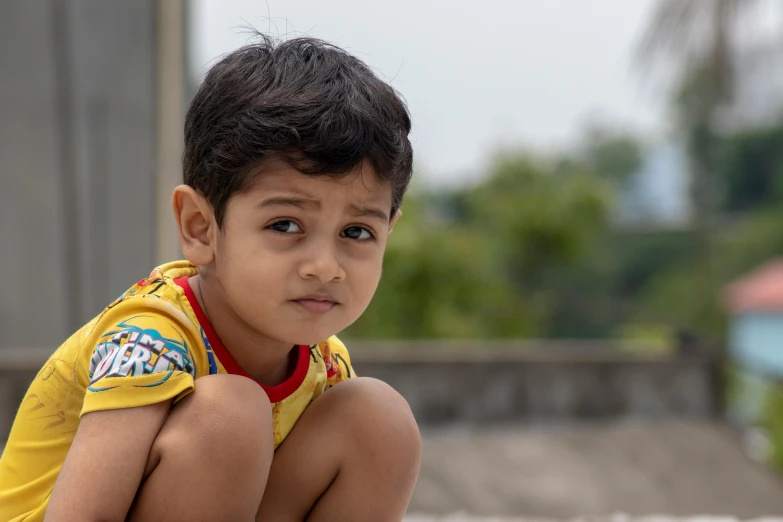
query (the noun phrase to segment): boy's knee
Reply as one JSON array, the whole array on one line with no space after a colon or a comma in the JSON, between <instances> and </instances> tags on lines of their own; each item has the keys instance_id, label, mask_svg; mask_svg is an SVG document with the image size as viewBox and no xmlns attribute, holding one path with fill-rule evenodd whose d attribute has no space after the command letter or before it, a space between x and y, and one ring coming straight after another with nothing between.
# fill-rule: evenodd
<instances>
[{"instance_id":1,"label":"boy's knee","mask_svg":"<svg viewBox=\"0 0 783 522\"><path fill-rule=\"evenodd\" d=\"M369 443L379 443L387 449L396 448L407 454L419 454L421 450L421 439L418 427L408 403L397 391L382 381L367 377L353 379L343 382L326 392L325 396L332 394L332 399L338 402L341 410L350 413L343 420L351 425L350 433L355 436L357 442L364 444Z\"/></svg>"},{"instance_id":2,"label":"boy's knee","mask_svg":"<svg viewBox=\"0 0 783 522\"><path fill-rule=\"evenodd\" d=\"M137 501L134 505L132 520L149 520L149 513L158 513L161 500L159 485L182 479L185 473L190 484L203 484L208 490L234 513L254 513L261 500L274 453L271 406L263 389L250 379L228 375L214 375L197 379L194 391L174 405L152 445L144 472L144 484L137 494ZM205 514L206 519L215 520L214 515ZM216 510L213 502L209 509ZM231 515L230 519L240 519Z\"/></svg>"},{"instance_id":3,"label":"boy's knee","mask_svg":"<svg viewBox=\"0 0 783 522\"><path fill-rule=\"evenodd\" d=\"M155 443L163 451L175 449L189 451L207 451L211 454L233 453L240 459L246 455L257 455L265 453L263 449L273 450L273 435L271 405L263 389L255 382L244 377L229 375L212 375L197 379L194 392L174 406Z\"/></svg>"}]
</instances>

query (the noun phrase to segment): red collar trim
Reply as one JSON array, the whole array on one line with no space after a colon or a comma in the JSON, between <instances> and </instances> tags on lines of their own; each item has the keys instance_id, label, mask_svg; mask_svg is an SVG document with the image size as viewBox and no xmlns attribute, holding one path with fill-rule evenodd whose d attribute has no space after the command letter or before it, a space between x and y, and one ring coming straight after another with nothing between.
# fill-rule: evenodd
<instances>
[{"instance_id":1,"label":"red collar trim","mask_svg":"<svg viewBox=\"0 0 783 522\"><path fill-rule=\"evenodd\" d=\"M205 333L213 351L223 366L229 374L240 375L252 379L264 389L271 403L281 402L295 392L303 383L308 371L310 359L310 348L305 345L298 345L299 352L296 367L292 375L284 382L276 386L267 386L256 381L239 366L220 340L199 303L188 281L188 275L173 280L176 284L182 288L188 301Z\"/></svg>"}]
</instances>

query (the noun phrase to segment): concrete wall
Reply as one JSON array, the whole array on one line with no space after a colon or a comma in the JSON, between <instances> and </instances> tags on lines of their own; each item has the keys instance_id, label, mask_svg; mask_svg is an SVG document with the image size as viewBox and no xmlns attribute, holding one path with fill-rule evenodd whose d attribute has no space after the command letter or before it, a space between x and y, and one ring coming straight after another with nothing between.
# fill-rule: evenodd
<instances>
[{"instance_id":1,"label":"concrete wall","mask_svg":"<svg viewBox=\"0 0 783 522\"><path fill-rule=\"evenodd\" d=\"M61 225L60 171L58 158L59 148L56 120L55 59L53 54L52 11L48 2L29 2L13 1L0 4L0 142L0 242L3 246L0 256L0 271L3 275L3 291L0 295L0 346L36 345L55 342L66 333L65 294L64 248Z\"/></svg>"},{"instance_id":2,"label":"concrete wall","mask_svg":"<svg viewBox=\"0 0 783 522\"><path fill-rule=\"evenodd\" d=\"M158 101L158 0L59 0L41 1L11 0L0 3L0 223L0 272L4 277L0 303L0 349L19 346L45 346L54 347L155 265Z\"/></svg>"},{"instance_id":3,"label":"concrete wall","mask_svg":"<svg viewBox=\"0 0 783 522\"><path fill-rule=\"evenodd\" d=\"M363 362L359 358L352 364L359 375L376 377L389 383L407 399L418 421L426 425L451 423L492 424L515 422L532 423L554 423L579 420L592 421L637 418L711 418L719 415L721 408L721 386L717 362L702 358L670 358L658 360L636 360L632 358L617 357L602 359L573 359L482 361L449 360L435 361Z\"/></svg>"}]
</instances>

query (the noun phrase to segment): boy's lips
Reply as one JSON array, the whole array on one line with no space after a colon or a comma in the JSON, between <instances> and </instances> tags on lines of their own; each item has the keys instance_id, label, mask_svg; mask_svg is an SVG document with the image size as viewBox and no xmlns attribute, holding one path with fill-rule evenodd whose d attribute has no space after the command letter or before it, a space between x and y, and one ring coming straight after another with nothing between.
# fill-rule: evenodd
<instances>
[{"instance_id":1,"label":"boy's lips","mask_svg":"<svg viewBox=\"0 0 783 522\"><path fill-rule=\"evenodd\" d=\"M312 314L323 314L329 311L340 303L335 298L327 294L311 294L291 300Z\"/></svg>"}]
</instances>

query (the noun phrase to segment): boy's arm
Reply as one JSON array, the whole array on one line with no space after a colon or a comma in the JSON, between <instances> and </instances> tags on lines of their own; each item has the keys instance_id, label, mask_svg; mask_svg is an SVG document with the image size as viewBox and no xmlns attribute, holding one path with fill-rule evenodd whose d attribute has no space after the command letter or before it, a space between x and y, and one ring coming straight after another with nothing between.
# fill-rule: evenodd
<instances>
[{"instance_id":1,"label":"boy's arm","mask_svg":"<svg viewBox=\"0 0 783 522\"><path fill-rule=\"evenodd\" d=\"M107 310L82 344L76 358L75 371L76 383L85 393L81 408L79 425L56 482L46 512L46 520L124 521L143 478L152 446L173 403L194 390L197 366L205 364L199 353L199 339L183 312L164 300L135 298L126 300Z\"/></svg>"},{"instance_id":2,"label":"boy's arm","mask_svg":"<svg viewBox=\"0 0 783 522\"><path fill-rule=\"evenodd\" d=\"M76 520L89 522L98 521L125 521L143 476L152 444L162 425L171 406L171 400L163 402L140 407L90 412L83 416L71 447L55 485L46 513L45 522L52 522Z\"/></svg>"}]
</instances>

